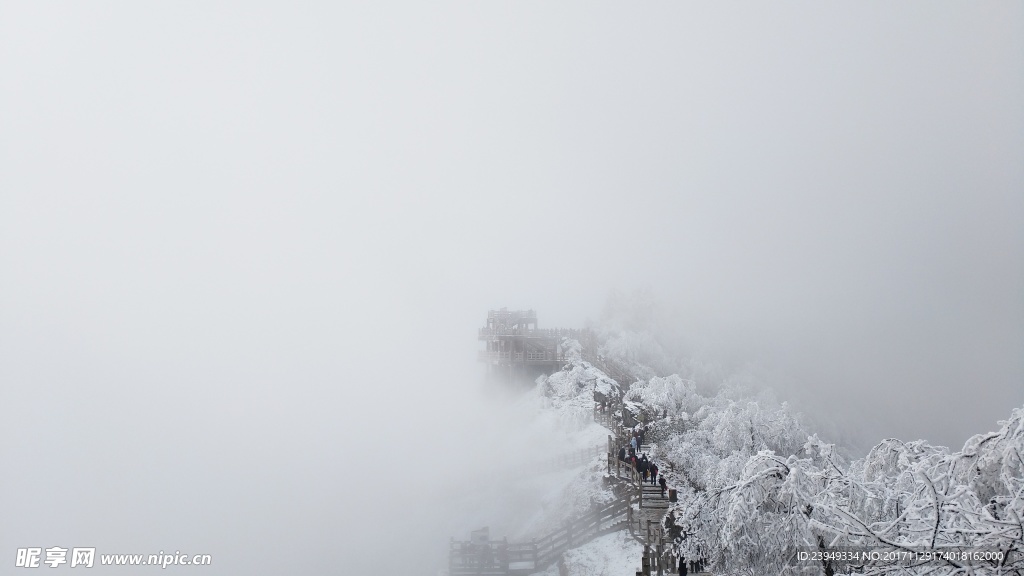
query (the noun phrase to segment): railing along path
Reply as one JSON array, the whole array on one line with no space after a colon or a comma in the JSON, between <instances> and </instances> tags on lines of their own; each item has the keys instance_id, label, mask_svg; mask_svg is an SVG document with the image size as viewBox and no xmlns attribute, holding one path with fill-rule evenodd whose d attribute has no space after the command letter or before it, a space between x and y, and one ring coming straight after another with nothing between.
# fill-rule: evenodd
<instances>
[{"instance_id":1,"label":"railing along path","mask_svg":"<svg viewBox=\"0 0 1024 576\"><path fill-rule=\"evenodd\" d=\"M501 576L524 575L543 570L555 563L566 550L582 545L599 536L625 529L644 547L640 574L661 576L673 572L678 561L671 552L670 540L659 521L634 513L633 504L641 511L647 510L659 518L669 506L669 500L659 486L644 482L641 472L629 462L618 459L618 447L625 446L629 439L628 432L612 418L616 408L621 409L621 403L612 401L600 406L595 403L594 420L616 434L608 436L607 451L601 446L570 452L547 459L542 464L550 467L558 465L580 465L605 452L607 477L626 486L626 492L611 503L598 507L580 517L567 522L560 528L530 542L510 543L506 539L481 542L450 541L449 576ZM586 352L583 357L613 378L624 391L632 378ZM642 445L638 452L650 451L649 445Z\"/></svg>"}]
</instances>

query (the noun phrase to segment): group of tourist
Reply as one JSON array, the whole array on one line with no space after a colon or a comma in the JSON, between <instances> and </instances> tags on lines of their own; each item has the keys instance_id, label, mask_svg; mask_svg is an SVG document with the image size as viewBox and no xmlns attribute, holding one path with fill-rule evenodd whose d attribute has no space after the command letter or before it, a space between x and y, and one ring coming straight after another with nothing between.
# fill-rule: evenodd
<instances>
[{"instance_id":1,"label":"group of tourist","mask_svg":"<svg viewBox=\"0 0 1024 576\"><path fill-rule=\"evenodd\" d=\"M646 453L641 453L638 458L639 451L643 444L646 428L642 426L632 432L628 446L621 446L618 455L619 460L629 463L640 475L642 483L659 484L661 489L661 494L663 497L668 486L663 474L659 477L659 469L656 463L648 457Z\"/></svg>"},{"instance_id":2,"label":"group of tourist","mask_svg":"<svg viewBox=\"0 0 1024 576\"><path fill-rule=\"evenodd\" d=\"M634 429L631 434L630 444L634 453L636 453L644 443L644 438L646 431L646 426L641 425Z\"/></svg>"}]
</instances>

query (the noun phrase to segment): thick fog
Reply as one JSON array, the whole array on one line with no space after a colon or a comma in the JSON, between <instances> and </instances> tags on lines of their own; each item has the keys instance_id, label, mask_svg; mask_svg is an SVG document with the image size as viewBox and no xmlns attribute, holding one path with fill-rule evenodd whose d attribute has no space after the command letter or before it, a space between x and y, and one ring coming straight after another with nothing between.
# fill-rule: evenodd
<instances>
[{"instance_id":1,"label":"thick fog","mask_svg":"<svg viewBox=\"0 0 1024 576\"><path fill-rule=\"evenodd\" d=\"M532 505L534 495L486 478L530 474L527 451L558 452L558 437L537 440L500 395L482 393L476 332L491 307L534 308L543 327L577 327L599 320L610 292L649 291L670 311L687 348L765 365L781 398L867 445L887 436L958 446L1024 402L1024 6L1017 2L953 3L899 3L429 3L0 3L0 565L0 573L12 572L17 547L97 547L97 553L211 553L214 566L174 569L212 574L326 574L435 573L449 538L489 523L496 531Z\"/></svg>"}]
</instances>

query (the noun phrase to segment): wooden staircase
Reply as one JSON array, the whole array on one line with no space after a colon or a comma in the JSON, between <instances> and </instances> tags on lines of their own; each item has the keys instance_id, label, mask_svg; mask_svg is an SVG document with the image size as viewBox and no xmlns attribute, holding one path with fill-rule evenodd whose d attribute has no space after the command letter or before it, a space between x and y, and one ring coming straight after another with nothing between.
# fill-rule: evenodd
<instances>
[{"instance_id":1,"label":"wooden staircase","mask_svg":"<svg viewBox=\"0 0 1024 576\"><path fill-rule=\"evenodd\" d=\"M582 465L604 452L607 459L607 480L626 485L624 495L610 503L596 508L580 517L568 522L561 528L529 542L509 543L506 539L498 541L450 541L449 560L449 576L523 576L543 570L555 563L567 550L583 545L600 536L625 529L644 547L642 562L644 574L667 574L673 559L662 522L670 503L667 489L663 495L659 485L642 482L642 476L630 463L618 460L618 449L628 440L627 432L614 417L615 409L622 409L621 403L612 403L604 411L595 406L593 419L614 434L608 436L608 445L563 454L544 460L545 467ZM623 391L627 390L633 378L585 351L583 357L615 380ZM639 446L639 453L650 453L651 445Z\"/></svg>"}]
</instances>

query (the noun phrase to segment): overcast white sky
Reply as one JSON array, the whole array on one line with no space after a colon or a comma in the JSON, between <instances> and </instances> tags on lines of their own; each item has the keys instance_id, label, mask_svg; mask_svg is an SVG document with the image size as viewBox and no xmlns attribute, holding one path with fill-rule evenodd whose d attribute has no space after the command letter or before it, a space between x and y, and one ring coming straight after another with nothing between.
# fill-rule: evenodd
<instances>
[{"instance_id":1,"label":"overcast white sky","mask_svg":"<svg viewBox=\"0 0 1024 576\"><path fill-rule=\"evenodd\" d=\"M1024 5L1018 2L696 3L516 2L414 3L0 2L0 532L0 572L7 573L18 546L99 546L101 551L151 553L176 549L214 554L217 574L366 573L388 531L416 540L397 561L420 569L431 549L459 524L425 494L446 484L450 462L489 467L482 428L498 433L476 398L475 331L490 307L533 307L545 326L578 326L598 316L609 291L648 288L692 320L694 335L733 345L784 374L783 397L857 427L860 438L923 438L956 446L1024 403Z\"/></svg>"}]
</instances>

